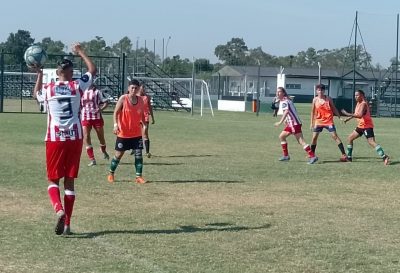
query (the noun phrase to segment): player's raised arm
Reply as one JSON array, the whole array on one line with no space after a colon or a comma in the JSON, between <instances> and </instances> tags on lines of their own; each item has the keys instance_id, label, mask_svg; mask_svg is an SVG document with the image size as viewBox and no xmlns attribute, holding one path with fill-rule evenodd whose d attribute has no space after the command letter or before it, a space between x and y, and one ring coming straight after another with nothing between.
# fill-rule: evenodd
<instances>
[{"instance_id":1,"label":"player's raised arm","mask_svg":"<svg viewBox=\"0 0 400 273\"><path fill-rule=\"evenodd\" d=\"M42 90L43 82L43 70L39 68L35 68L35 69L37 73L37 78L33 91L33 97L36 98L37 98L38 92Z\"/></svg>"},{"instance_id":2,"label":"player's raised arm","mask_svg":"<svg viewBox=\"0 0 400 273\"><path fill-rule=\"evenodd\" d=\"M74 53L75 53L81 57L85 63L86 67L87 65L88 72L90 72L93 78L95 76L97 71L96 67L92 61L86 54L82 47L81 47L80 43L76 43L72 45L72 49Z\"/></svg>"}]
</instances>

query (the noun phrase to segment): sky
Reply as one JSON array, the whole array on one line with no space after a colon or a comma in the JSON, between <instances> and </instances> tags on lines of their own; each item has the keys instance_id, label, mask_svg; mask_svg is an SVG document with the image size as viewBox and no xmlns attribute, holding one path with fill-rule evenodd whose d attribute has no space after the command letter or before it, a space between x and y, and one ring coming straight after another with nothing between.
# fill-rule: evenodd
<instances>
[{"instance_id":1,"label":"sky","mask_svg":"<svg viewBox=\"0 0 400 273\"><path fill-rule=\"evenodd\" d=\"M249 49L261 47L265 53L277 56L296 55L310 47L330 50L354 44L355 35L354 26L357 11L358 21L357 44L363 45L372 56L372 64L387 67L391 58L396 56L397 15L400 11L400 0L392 0L249 0L245 1L225 0L144 0L140 1L130 0L115 0L109 1L79 0L59 1L43 0L31 1L14 0L1 2L0 9L0 42L5 42L10 33L15 33L20 29L29 31L37 43L47 36L55 40L59 40L68 45L76 41L89 41L97 36L102 37L109 46L126 36L130 38L134 46L147 47L151 50L155 48L156 54L166 57L177 55L192 60L196 58L207 58L213 63L219 62L214 52L216 46L225 44L233 38L242 38Z\"/></svg>"}]
</instances>

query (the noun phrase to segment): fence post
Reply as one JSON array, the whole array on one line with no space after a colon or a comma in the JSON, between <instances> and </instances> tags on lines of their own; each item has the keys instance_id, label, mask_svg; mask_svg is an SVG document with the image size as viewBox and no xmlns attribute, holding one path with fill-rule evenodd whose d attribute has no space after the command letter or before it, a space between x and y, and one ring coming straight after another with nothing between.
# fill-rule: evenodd
<instances>
[{"instance_id":1,"label":"fence post","mask_svg":"<svg viewBox=\"0 0 400 273\"><path fill-rule=\"evenodd\" d=\"M126 62L126 53L123 53L122 56L122 70L121 75L122 73L121 78L121 93L118 95L122 95L124 93L125 89L125 84L126 76L125 78Z\"/></svg>"},{"instance_id":2,"label":"fence post","mask_svg":"<svg viewBox=\"0 0 400 273\"><path fill-rule=\"evenodd\" d=\"M4 49L2 49L0 55L0 113L4 112L3 111L4 101Z\"/></svg>"}]
</instances>

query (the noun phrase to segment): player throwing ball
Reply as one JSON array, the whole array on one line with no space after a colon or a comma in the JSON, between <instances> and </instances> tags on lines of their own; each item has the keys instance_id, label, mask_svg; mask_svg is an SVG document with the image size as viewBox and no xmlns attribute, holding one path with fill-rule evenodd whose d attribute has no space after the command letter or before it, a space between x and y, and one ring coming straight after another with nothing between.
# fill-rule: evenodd
<instances>
[{"instance_id":1,"label":"player throwing ball","mask_svg":"<svg viewBox=\"0 0 400 273\"><path fill-rule=\"evenodd\" d=\"M80 117L81 103L81 98L85 89L89 88L92 83L92 78L96 72L96 67L78 43L73 45L73 52L79 55L87 66L87 71L79 80L73 80L73 63L66 58L58 63L57 74L59 78L57 81L42 86L43 76L43 71L38 67L34 68L37 73L37 79L33 92L34 96L41 102L46 102L48 115L47 130L45 137L46 147L46 160L48 183L48 194L53 208L57 215L57 220L55 231L56 235L66 234L70 234L70 225L75 199L75 194L74 181L78 174L83 143L83 135ZM59 183L61 178L64 178L64 207L61 201Z\"/></svg>"},{"instance_id":2,"label":"player throwing ball","mask_svg":"<svg viewBox=\"0 0 400 273\"><path fill-rule=\"evenodd\" d=\"M293 135L306 152L309 158L308 164L313 164L319 159L315 155L310 146L305 141L301 130L302 124L299 116L292 100L288 96L286 90L282 87L277 87L277 97L279 100L279 104L280 112L284 112L279 122L274 123L276 127L285 122L285 127L279 136L283 153L283 156L278 160L282 161L286 161L290 160L288 149L288 145L286 140L288 136Z\"/></svg>"},{"instance_id":3,"label":"player throwing ball","mask_svg":"<svg viewBox=\"0 0 400 273\"><path fill-rule=\"evenodd\" d=\"M375 142L374 129L373 131L374 125L370 113L369 107L365 97L365 93L361 90L357 90L355 93L355 99L357 102L356 107L354 113L349 113L342 108L341 113L348 117L343 121L347 122L352 119L356 117L358 123L355 129L348 137L347 153L347 157L348 161L352 161L353 157L352 155L353 151L353 144L354 140L364 135L366 138L369 145L374 148L377 153L382 159L385 165L390 165L390 160L388 155L386 155L383 149L380 145Z\"/></svg>"}]
</instances>

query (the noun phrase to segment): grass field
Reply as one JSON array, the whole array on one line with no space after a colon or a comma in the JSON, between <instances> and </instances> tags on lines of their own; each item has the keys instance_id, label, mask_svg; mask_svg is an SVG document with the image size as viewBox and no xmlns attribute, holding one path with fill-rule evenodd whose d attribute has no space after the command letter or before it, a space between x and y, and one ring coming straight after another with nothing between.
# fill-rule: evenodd
<instances>
[{"instance_id":1,"label":"grass field","mask_svg":"<svg viewBox=\"0 0 400 273\"><path fill-rule=\"evenodd\" d=\"M183 272L400 272L400 203L398 130L399 119L375 118L377 140L392 158L393 165L385 166L363 138L355 142L353 163L339 163L339 149L325 131L320 137L317 152L320 159L316 165L307 165L305 154L293 138L289 139L290 162L277 162L281 152L278 136L282 128L273 128L274 118L268 114L216 112L214 117L172 112L156 112L156 124L150 127L152 159L145 158L144 176L151 182L142 186L133 183L134 173L132 156L125 155L116 173L116 184L110 185L106 180L108 163L99 158L97 167L87 167L88 160L83 153L79 178L76 185L77 196L72 224L74 235L66 237L54 235L55 216L47 196L44 157L44 137L46 116L39 114L0 114L0 170L0 272L50 272ZM309 105L297 105L303 117L305 138L311 140L308 128ZM110 114L105 119L109 152L113 146L115 139L111 132L112 123ZM355 125L351 121L348 125L337 124L339 136L344 141ZM99 143L95 141L97 153Z\"/></svg>"}]
</instances>

